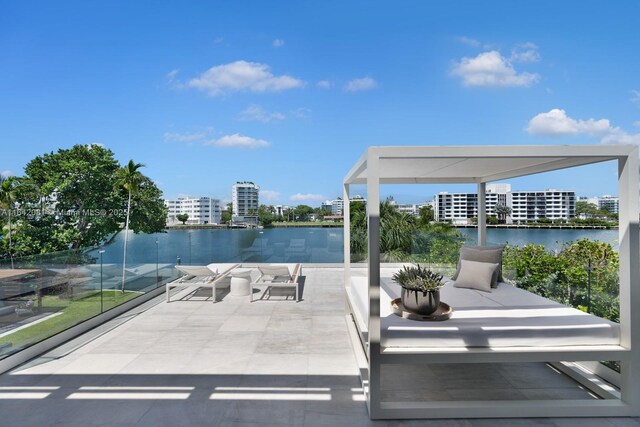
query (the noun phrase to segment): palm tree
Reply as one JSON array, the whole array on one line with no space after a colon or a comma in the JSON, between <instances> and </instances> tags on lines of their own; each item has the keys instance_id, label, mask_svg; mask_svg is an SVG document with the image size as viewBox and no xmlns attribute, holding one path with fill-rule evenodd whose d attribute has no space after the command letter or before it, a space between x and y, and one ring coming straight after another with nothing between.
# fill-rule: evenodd
<instances>
[{"instance_id":1,"label":"palm tree","mask_svg":"<svg viewBox=\"0 0 640 427\"><path fill-rule=\"evenodd\" d=\"M5 207L8 214L8 249L12 270L14 267L12 249L12 220L11 216L16 200L15 181L15 177L7 177L0 175L0 204Z\"/></svg>"},{"instance_id":2,"label":"palm tree","mask_svg":"<svg viewBox=\"0 0 640 427\"><path fill-rule=\"evenodd\" d=\"M501 204L496 204L494 210L494 212L500 221L501 222L506 222L506 218L512 213L512 209L509 207L505 205Z\"/></svg>"},{"instance_id":3,"label":"palm tree","mask_svg":"<svg viewBox=\"0 0 640 427\"><path fill-rule=\"evenodd\" d=\"M124 188L128 193L125 228L124 246L122 275L122 291L124 294L125 288L125 273L127 249L127 244L129 227L132 195L137 191L143 175L137 170L145 166L144 164L136 163L132 160L130 160L127 165L122 168L118 171L118 175L117 183L118 187Z\"/></svg>"}]
</instances>

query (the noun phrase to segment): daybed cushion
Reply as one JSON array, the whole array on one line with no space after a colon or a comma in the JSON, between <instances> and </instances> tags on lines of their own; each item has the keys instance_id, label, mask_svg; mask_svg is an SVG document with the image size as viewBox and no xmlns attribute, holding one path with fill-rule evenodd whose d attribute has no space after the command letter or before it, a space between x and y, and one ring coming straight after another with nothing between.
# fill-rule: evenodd
<instances>
[{"instance_id":1,"label":"daybed cushion","mask_svg":"<svg viewBox=\"0 0 640 427\"><path fill-rule=\"evenodd\" d=\"M498 287L498 283L504 281L502 274L502 256L505 246L503 245L499 245L497 246L463 246L460 250L459 259L456 272L454 274L451 279L456 280L460 270L460 260L466 260L481 262L499 263L499 266L494 275L492 282L492 288Z\"/></svg>"},{"instance_id":2,"label":"daybed cushion","mask_svg":"<svg viewBox=\"0 0 640 427\"><path fill-rule=\"evenodd\" d=\"M499 264L497 263L488 263L471 261L462 259L460 262L460 271L454 283L454 287L463 288L475 289L486 292L491 292L492 286L492 282L495 278L494 276Z\"/></svg>"},{"instance_id":3,"label":"daybed cushion","mask_svg":"<svg viewBox=\"0 0 640 427\"><path fill-rule=\"evenodd\" d=\"M491 347L601 345L620 345L620 330L618 324L557 303L506 283L502 283L491 294L471 289L455 288L451 281L441 288L441 300L451 305L454 310L450 319L442 322L423 322L404 319L391 312L390 301L399 297L400 287L396 285L385 275L381 281L380 307L381 317L381 344L386 347ZM366 332L368 313L367 277L352 277L348 295L360 329Z\"/></svg>"}]
</instances>

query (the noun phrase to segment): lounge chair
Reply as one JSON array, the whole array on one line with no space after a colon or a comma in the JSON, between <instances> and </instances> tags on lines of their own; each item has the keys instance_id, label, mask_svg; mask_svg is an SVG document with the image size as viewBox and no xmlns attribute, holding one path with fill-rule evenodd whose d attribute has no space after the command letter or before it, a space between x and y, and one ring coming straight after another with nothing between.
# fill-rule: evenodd
<instances>
[{"instance_id":1,"label":"lounge chair","mask_svg":"<svg viewBox=\"0 0 640 427\"><path fill-rule=\"evenodd\" d=\"M253 241L252 245L242 250L241 259L245 261L253 257L259 257L260 262L269 257L273 254L273 250L268 246L268 238L257 238Z\"/></svg>"},{"instance_id":2,"label":"lounge chair","mask_svg":"<svg viewBox=\"0 0 640 427\"><path fill-rule=\"evenodd\" d=\"M170 289L174 287L184 286L208 287L212 288L213 302L217 302L216 288L223 286L222 281L230 275L228 274L241 264L210 264L206 266L192 266L176 265L176 269L186 274L175 281L166 284L166 300L170 303Z\"/></svg>"},{"instance_id":3,"label":"lounge chair","mask_svg":"<svg viewBox=\"0 0 640 427\"><path fill-rule=\"evenodd\" d=\"M305 259L309 254L309 250L306 239L290 239L289 246L285 250L285 258L286 256L288 261L289 257L294 257L293 261L298 261L304 258Z\"/></svg>"},{"instance_id":4,"label":"lounge chair","mask_svg":"<svg viewBox=\"0 0 640 427\"><path fill-rule=\"evenodd\" d=\"M253 303L253 291L254 287L262 285L268 285L262 296L261 299L268 293L270 297L273 288L293 288L295 292L295 301L299 302L299 297L298 280L302 273L302 269L301 264L281 264L279 265L267 265L259 266L258 269L260 273L259 277L251 283L250 300Z\"/></svg>"}]
</instances>

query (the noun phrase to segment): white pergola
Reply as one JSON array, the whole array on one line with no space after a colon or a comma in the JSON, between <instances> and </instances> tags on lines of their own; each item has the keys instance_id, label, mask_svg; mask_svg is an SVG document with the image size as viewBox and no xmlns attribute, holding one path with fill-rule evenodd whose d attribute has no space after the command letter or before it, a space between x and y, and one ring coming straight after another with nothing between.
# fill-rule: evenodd
<instances>
[{"instance_id":1,"label":"white pergola","mask_svg":"<svg viewBox=\"0 0 640 427\"><path fill-rule=\"evenodd\" d=\"M370 415L372 419L409 418L516 417L585 416L640 416L640 308L640 282L639 179L638 147L629 145L574 145L570 146L395 146L369 147L344 178L344 254L345 288L351 284L351 270L349 205L350 185L365 184L367 189L368 243L368 283L369 305L368 330L364 347L368 361L368 370L363 380ZM487 182L507 179L597 163L616 160L618 166L619 204L620 312L620 343L616 346L515 347L497 348L384 348L380 343L380 184L476 184L478 197L478 245L486 244L485 186ZM620 399L586 400L414 402L385 402L380 397L380 373L382 364L403 363L407 364L593 361L621 360Z\"/></svg>"}]
</instances>

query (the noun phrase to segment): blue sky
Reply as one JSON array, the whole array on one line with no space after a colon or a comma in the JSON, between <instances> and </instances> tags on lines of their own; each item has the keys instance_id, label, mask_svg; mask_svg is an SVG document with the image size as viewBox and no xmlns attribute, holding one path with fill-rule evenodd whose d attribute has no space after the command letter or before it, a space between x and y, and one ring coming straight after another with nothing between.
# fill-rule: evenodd
<instances>
[{"instance_id":1,"label":"blue sky","mask_svg":"<svg viewBox=\"0 0 640 427\"><path fill-rule=\"evenodd\" d=\"M0 171L21 175L24 165L34 156L76 144L99 143L113 150L122 163L131 159L146 164L145 173L155 180L168 198L184 194L230 198L231 185L238 180L251 180L261 185L261 203L318 206L321 200L340 196L342 178L368 145L518 145L640 143L640 39L637 27L640 5L637 1L527 2L230 2L21 2L0 2ZM513 189L528 190L550 188L575 189L580 195L616 194L615 165L607 164L512 181ZM440 191L466 188L422 186L389 188L400 202L420 202Z\"/></svg>"}]
</instances>

